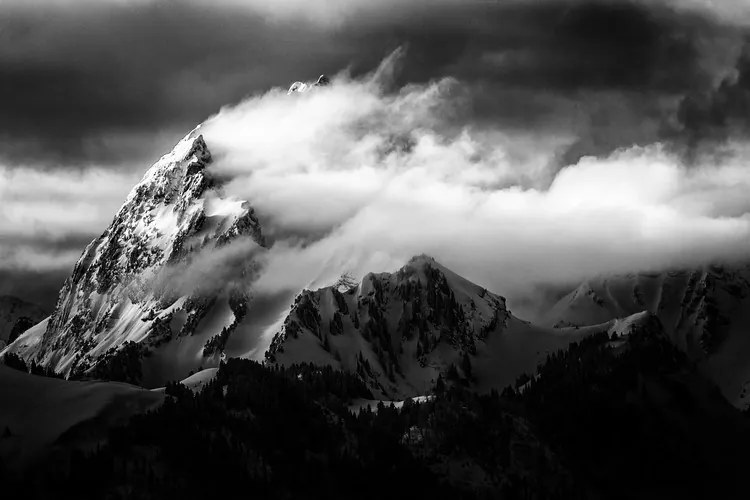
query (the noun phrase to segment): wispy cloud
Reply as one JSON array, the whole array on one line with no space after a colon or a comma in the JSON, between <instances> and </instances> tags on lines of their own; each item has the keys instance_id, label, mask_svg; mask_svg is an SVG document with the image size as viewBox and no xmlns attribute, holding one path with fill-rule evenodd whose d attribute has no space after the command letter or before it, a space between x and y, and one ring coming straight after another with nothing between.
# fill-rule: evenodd
<instances>
[{"instance_id":1,"label":"wispy cloud","mask_svg":"<svg viewBox=\"0 0 750 500\"><path fill-rule=\"evenodd\" d=\"M101 233L108 225L127 194L140 175L128 170L120 171L98 168L74 171L46 170L24 167L9 167L0 165L0 269L14 269L45 270L71 267L82 251L81 242ZM59 243L71 240L78 243L73 246Z\"/></svg>"}]
</instances>

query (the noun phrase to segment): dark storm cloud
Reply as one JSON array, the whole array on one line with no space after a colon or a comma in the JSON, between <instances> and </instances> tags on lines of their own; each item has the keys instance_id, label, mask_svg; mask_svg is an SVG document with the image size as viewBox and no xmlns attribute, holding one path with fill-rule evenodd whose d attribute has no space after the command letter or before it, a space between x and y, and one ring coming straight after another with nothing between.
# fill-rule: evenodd
<instances>
[{"instance_id":1,"label":"dark storm cloud","mask_svg":"<svg viewBox=\"0 0 750 500\"><path fill-rule=\"evenodd\" d=\"M695 92L687 95L681 100L678 115L679 121L688 140L688 147L695 147L707 142L711 143L720 142L737 134L746 134L750 128L750 45L745 45L742 52L732 73L721 80L717 86L701 92Z\"/></svg>"},{"instance_id":2,"label":"dark storm cloud","mask_svg":"<svg viewBox=\"0 0 750 500\"><path fill-rule=\"evenodd\" d=\"M344 45L327 42L327 34L298 23L269 24L244 10L200 7L167 2L143 5L107 5L82 8L13 9L2 16L0 57L0 144L7 160L29 163L39 159L52 163L99 162L131 160L144 152L111 146L120 135L126 138L167 130L169 143L223 105L234 102L246 95L314 72L335 70L348 61L352 51ZM109 143L98 140L108 133ZM155 148L146 154L158 154Z\"/></svg>"},{"instance_id":3,"label":"dark storm cloud","mask_svg":"<svg viewBox=\"0 0 750 500\"><path fill-rule=\"evenodd\" d=\"M81 251L96 235L86 233L84 234L70 234L58 236L42 233L38 233L35 235L24 235L11 237L4 235L0 235L0 246L6 247L19 246L26 246L39 249L51 249L57 251Z\"/></svg>"},{"instance_id":4,"label":"dark storm cloud","mask_svg":"<svg viewBox=\"0 0 750 500\"><path fill-rule=\"evenodd\" d=\"M72 270L72 265L62 265L37 269L22 267L4 268L0 265L0 295L13 295L41 306L48 311L53 309L57 297L57 293ZM7 255L11 255L17 252L43 254L68 254L72 256L77 255L82 251L95 235L91 234L76 234L60 237L41 234L33 237L23 236L10 238L0 235L0 262Z\"/></svg>"},{"instance_id":5,"label":"dark storm cloud","mask_svg":"<svg viewBox=\"0 0 750 500\"><path fill-rule=\"evenodd\" d=\"M485 2L449 5L431 12L400 12L385 24L395 41L408 43L412 54L402 76L403 81L422 80L451 72L469 80L490 80L537 90L551 89L559 92L583 89L678 89L694 77L697 54L691 36L700 35L700 28L711 28L706 22L693 16L628 2L574 2L549 1L489 4ZM381 37L384 25L373 25L372 38Z\"/></svg>"},{"instance_id":6,"label":"dark storm cloud","mask_svg":"<svg viewBox=\"0 0 750 500\"><path fill-rule=\"evenodd\" d=\"M521 129L545 129L572 134L578 138L560 158L560 166L573 163L585 155L606 155L618 148L667 140L681 143L690 138L679 118L680 101L713 91L716 82L733 73L739 51L744 44L742 27L728 25L703 12L675 10L666 4L598 1L578 2L550 1L546 2L519 2L490 5L481 2L472 9L462 4L418 16L394 16L388 25L394 43L407 42L409 55L397 83L423 81L447 74L454 75L467 84L463 89L470 104L467 121L490 120ZM378 25L372 27L372 40L381 35Z\"/></svg>"},{"instance_id":7,"label":"dark storm cloud","mask_svg":"<svg viewBox=\"0 0 750 500\"><path fill-rule=\"evenodd\" d=\"M742 56L747 29L738 21L742 3L723 2L721 11L683 9L683 1L565 0L492 1L434 0L331 0L327 3L296 0L222 0L218 2L164 1L8 0L0 3L0 182L13 180L0 207L0 233L16 239L14 245L0 240L0 251L14 249L0 283L7 290L10 276L22 282L35 265L49 270L56 278L18 286L51 298L88 238L101 233L136 178L185 133L221 107L278 86L347 68L355 76L371 71L396 47L406 47L406 55L394 76L392 89L449 76L457 78L452 121L456 126L492 124L507 130L565 139L556 167L572 164L587 155L606 156L616 149L668 140L677 149L723 140L746 128L750 74L747 56ZM58 184L83 202L72 207L70 198L59 194ZM60 243L66 230L82 236ZM79 188L64 183L69 176Z\"/></svg>"},{"instance_id":8,"label":"dark storm cloud","mask_svg":"<svg viewBox=\"0 0 750 500\"><path fill-rule=\"evenodd\" d=\"M0 295L11 295L38 305L48 311L53 310L58 297L59 290L70 273L71 269L45 270L41 271L6 269L0 269Z\"/></svg>"},{"instance_id":9,"label":"dark storm cloud","mask_svg":"<svg viewBox=\"0 0 750 500\"><path fill-rule=\"evenodd\" d=\"M706 16L675 11L664 6L630 2L549 0L529 2L421 2L386 3L350 13L341 23L326 26L297 15L271 20L238 3L203 7L187 2L104 3L65 4L38 9L8 8L0 28L0 147L7 162L41 161L54 164L111 163L153 158L185 131L221 107L252 93L349 66L355 75L372 69L391 49L405 44L409 55L395 83L399 85L453 74L468 84L467 93L474 115L463 118L501 120L518 127L571 127L583 136L575 150L584 153L619 146L608 137L585 136L604 122L627 128L626 140L648 141L654 129L674 113L674 105L665 98L706 90L717 68L706 67L703 61L733 42L733 30ZM135 138L150 137L159 132L162 139L138 148L129 147ZM632 131L645 121L648 133ZM296 3L280 2L279 10Z\"/></svg>"}]
</instances>

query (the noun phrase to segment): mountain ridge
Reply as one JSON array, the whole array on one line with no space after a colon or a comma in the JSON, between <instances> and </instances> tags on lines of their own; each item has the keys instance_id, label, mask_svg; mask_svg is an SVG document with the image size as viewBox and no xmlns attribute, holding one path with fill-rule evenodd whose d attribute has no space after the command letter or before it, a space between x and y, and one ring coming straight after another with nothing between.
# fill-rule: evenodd
<instances>
[{"instance_id":1,"label":"mountain ridge","mask_svg":"<svg viewBox=\"0 0 750 500\"><path fill-rule=\"evenodd\" d=\"M356 373L369 384L371 390L387 399L411 397L430 393L440 377L459 376L480 390L500 389L511 384L524 372L531 371L551 353L587 336L616 328L612 321L582 329L555 329L538 327L515 317L507 308L505 298L472 283L439 264L435 259L421 254L393 273L368 273L358 284L341 293L334 285L313 291L305 290L298 295L279 332L275 335L266 355L267 362L288 366L295 363L312 362ZM630 324L619 328L626 332Z\"/></svg>"},{"instance_id":2,"label":"mountain ridge","mask_svg":"<svg viewBox=\"0 0 750 500\"><path fill-rule=\"evenodd\" d=\"M155 388L171 380L183 380L189 373L218 366L232 335L259 337L251 350L272 363L316 362L358 373L376 393L390 399L428 394L441 376L456 372L482 390L510 385L523 372L532 371L548 354L588 335L603 331L624 335L632 325L646 320L644 310L658 316L674 343L685 350L699 352L720 349L727 335L717 329L731 312L718 307L727 301L714 298L716 288L742 300L750 294L748 268L738 274L711 268L588 280L550 309L543 327L521 320L508 310L505 298L467 281L426 255L416 256L394 273L368 273L360 282L342 291L335 286L299 291L289 309L280 308L281 326L267 338L247 326L259 312L253 308L252 277L256 264L253 256L267 248L261 225L249 201L225 197L220 180L209 171L213 158L198 126L151 166L132 190L106 230L87 246L62 288L54 312L5 349L66 376L110 378ZM726 375L717 365L714 378L732 401L740 391L750 397L750 368L741 370L741 377ZM192 263L229 258L234 244L240 247L227 275L214 276L204 271L190 281ZM681 290L679 296L664 292L664 287ZM662 287L644 286L657 279ZM739 351L750 354L750 344ZM737 356L725 362L740 363Z\"/></svg>"},{"instance_id":3,"label":"mountain ridge","mask_svg":"<svg viewBox=\"0 0 750 500\"><path fill-rule=\"evenodd\" d=\"M0 347L7 343L11 342L19 335L38 322L46 316L46 311L41 307L36 304L29 302L12 295L0 295Z\"/></svg>"},{"instance_id":4,"label":"mountain ridge","mask_svg":"<svg viewBox=\"0 0 750 500\"><path fill-rule=\"evenodd\" d=\"M675 269L657 273L648 272L598 277L585 281L551 307L543 323L558 326L575 326L622 317L631 314L636 310L646 310L659 317L671 342L702 366L708 376L718 384L727 399L737 407L747 407L750 403L750 368L745 360L750 356L750 264L705 265L690 269Z\"/></svg>"},{"instance_id":5,"label":"mountain ridge","mask_svg":"<svg viewBox=\"0 0 750 500\"><path fill-rule=\"evenodd\" d=\"M91 373L95 366L117 355L124 344L145 347L134 354L141 358L177 337L191 337L192 342L189 365L196 369L202 362L218 364L218 360L203 360L203 346L210 338L192 339L197 323L214 310L221 309L216 334L235 323L248 299L241 287L222 283L206 297L201 294L171 289L167 269L181 265L180 271L187 271L191 261L208 252L220 250L241 239L251 247L263 248L264 242L260 224L248 202L223 197L220 183L206 170L213 158L197 127L186 136L170 152L160 158L134 187L107 229L87 246L61 290L54 310L45 325L20 338L8 349L65 375ZM163 385L164 377L181 378L179 371L188 372L187 366L154 376L150 383ZM128 382L141 383L143 376L136 373Z\"/></svg>"}]
</instances>

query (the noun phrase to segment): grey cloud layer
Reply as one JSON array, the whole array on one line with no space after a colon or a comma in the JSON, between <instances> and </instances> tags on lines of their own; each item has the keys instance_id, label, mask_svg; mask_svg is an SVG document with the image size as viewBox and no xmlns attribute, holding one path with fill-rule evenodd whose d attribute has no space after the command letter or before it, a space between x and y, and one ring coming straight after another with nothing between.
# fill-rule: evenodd
<instances>
[{"instance_id":1,"label":"grey cloud layer","mask_svg":"<svg viewBox=\"0 0 750 500\"><path fill-rule=\"evenodd\" d=\"M0 245L0 285L6 289L43 268L60 277L81 249L71 242L93 237L104 229L135 179L182 135L221 107L274 87L346 69L355 79L370 71L396 46L408 48L400 69L382 92L385 97L398 95L401 89L440 80L450 99L442 99L439 137L455 143L466 126L474 128L477 148L499 140L505 160L516 167L492 174L487 188L545 189L552 186L557 172L589 155L610 159L618 149L664 143L662 153L700 163L709 147L735 159L734 141L747 130L750 86L745 41L748 31L743 1L711 6L702 0L649 2L549 0L527 1L390 0L386 1L223 0L219 2L127 0L97 1L80 0L0 1L0 183L0 221L4 222ZM313 218L267 209L275 235L282 241L305 224L310 239L328 233L338 210L355 217L362 209L354 201L370 202L370 185L338 173L350 188L336 192L338 202ZM70 178L86 186L77 203L53 188ZM307 203L278 179L267 186L290 205ZM408 141L387 146L402 149L415 146ZM39 185L21 185L23 179L37 180Z\"/></svg>"},{"instance_id":2,"label":"grey cloud layer","mask_svg":"<svg viewBox=\"0 0 750 500\"><path fill-rule=\"evenodd\" d=\"M325 9L342 20L332 25L310 21L324 16L322 2L223 2L210 6L196 2L42 2L43 8L22 7L24 3L0 5L0 141L2 156L13 163L37 160L50 164L115 163L136 157L147 160L221 106L270 87L350 66L355 75L371 70L385 54L399 45L409 46L409 56L397 85L451 75L471 84L472 119L501 120L515 127L555 127L576 130L582 137L574 156L592 151L605 153L625 142L646 143L666 129L682 129L678 113L680 97L702 93L733 72L742 44L743 29L697 11L675 11L664 4L611 1L458 2L449 0L400 2L339 2ZM161 130L162 140L134 148L133 139L146 138ZM606 131L607 127L624 130L622 141Z\"/></svg>"}]
</instances>

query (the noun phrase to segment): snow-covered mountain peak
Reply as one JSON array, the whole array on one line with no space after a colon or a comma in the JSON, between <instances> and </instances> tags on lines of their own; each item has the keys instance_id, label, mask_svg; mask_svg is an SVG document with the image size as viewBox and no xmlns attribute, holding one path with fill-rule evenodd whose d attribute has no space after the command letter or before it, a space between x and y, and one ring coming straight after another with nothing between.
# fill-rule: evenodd
<instances>
[{"instance_id":1,"label":"snow-covered mountain peak","mask_svg":"<svg viewBox=\"0 0 750 500\"><path fill-rule=\"evenodd\" d=\"M369 384L373 392L392 397L405 397L428 393L433 387L438 377L460 369L463 377L477 382L480 387L504 387L524 371L532 371L549 350L565 346L569 341L591 332L581 331L564 332L539 328L513 317L507 309L505 299L463 278L427 256L417 256L394 273L368 273L359 284L343 289L335 285L315 290L304 290L297 297L266 355L267 361L284 365L309 362L321 365L329 365L356 373Z\"/></svg>"},{"instance_id":2,"label":"snow-covered mountain peak","mask_svg":"<svg viewBox=\"0 0 750 500\"><path fill-rule=\"evenodd\" d=\"M134 188L129 195L123 208L133 203L139 203L151 197L157 200L165 199L168 203L173 197L194 198L200 195L210 182L203 170L211 161L211 154L202 136L197 134L197 129L189 134L178 143L171 152L161 157L146 173L142 179Z\"/></svg>"},{"instance_id":3,"label":"snow-covered mountain peak","mask_svg":"<svg viewBox=\"0 0 750 500\"><path fill-rule=\"evenodd\" d=\"M116 353L129 340L138 344L138 355L144 355L148 349L144 341L159 336L157 347L174 336L195 333L199 322L217 303L227 307L225 317L205 335L219 335L242 315L239 311L247 301L242 290L219 290L210 297L200 297L164 284L162 278L172 266L181 265L184 275L194 259L242 238L257 246L265 245L260 225L249 202L224 197L220 183L210 174L211 152L196 128L152 166L133 189L107 229L87 246L61 290L56 308L50 317L44 332L34 329L11 346L15 352L67 374L85 372ZM197 366L206 361L198 356L190 361ZM204 345L195 348L201 354ZM208 349L212 356L217 349ZM226 341L226 336L214 348Z\"/></svg>"},{"instance_id":4,"label":"snow-covered mountain peak","mask_svg":"<svg viewBox=\"0 0 750 500\"><path fill-rule=\"evenodd\" d=\"M287 95L291 95L295 93L304 93L314 89L318 87L326 86L330 84L330 79L325 75L323 74L319 76L316 82L307 82L297 81L292 84L288 90Z\"/></svg>"}]
</instances>

